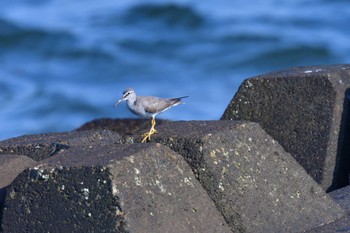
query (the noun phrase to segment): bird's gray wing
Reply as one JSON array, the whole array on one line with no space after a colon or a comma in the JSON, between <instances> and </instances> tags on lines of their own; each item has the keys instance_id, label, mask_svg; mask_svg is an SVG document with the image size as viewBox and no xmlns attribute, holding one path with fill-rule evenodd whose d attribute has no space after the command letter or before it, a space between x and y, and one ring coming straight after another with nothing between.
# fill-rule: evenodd
<instances>
[{"instance_id":1,"label":"bird's gray wing","mask_svg":"<svg viewBox=\"0 0 350 233\"><path fill-rule=\"evenodd\" d=\"M156 97L148 96L144 96L138 101L142 101L142 103L146 112L152 114L159 112L161 112L165 110L173 105L173 101L171 101L168 99L164 99Z\"/></svg>"}]
</instances>

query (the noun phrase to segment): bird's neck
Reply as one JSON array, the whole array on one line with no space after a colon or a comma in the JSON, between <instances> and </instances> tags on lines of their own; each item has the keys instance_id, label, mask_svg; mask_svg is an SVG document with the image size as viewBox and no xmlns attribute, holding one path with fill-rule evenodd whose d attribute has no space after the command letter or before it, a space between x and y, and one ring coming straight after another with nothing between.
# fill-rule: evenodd
<instances>
[{"instance_id":1,"label":"bird's neck","mask_svg":"<svg viewBox=\"0 0 350 233\"><path fill-rule=\"evenodd\" d=\"M136 101L134 100L128 100L127 103L127 105L132 106L130 105L135 105Z\"/></svg>"},{"instance_id":2,"label":"bird's neck","mask_svg":"<svg viewBox=\"0 0 350 233\"><path fill-rule=\"evenodd\" d=\"M127 100L128 105L135 105L137 99L135 95L135 97L133 96L131 97Z\"/></svg>"}]
</instances>

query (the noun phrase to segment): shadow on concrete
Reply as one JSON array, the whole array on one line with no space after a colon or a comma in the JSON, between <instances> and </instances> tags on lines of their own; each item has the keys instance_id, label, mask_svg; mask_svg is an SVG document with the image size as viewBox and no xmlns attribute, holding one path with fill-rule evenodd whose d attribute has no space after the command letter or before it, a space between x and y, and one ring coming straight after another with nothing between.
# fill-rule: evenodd
<instances>
[{"instance_id":1,"label":"shadow on concrete","mask_svg":"<svg viewBox=\"0 0 350 233\"><path fill-rule=\"evenodd\" d=\"M0 188L0 232L2 232L2 226L3 212L5 204L6 188L5 186L4 188Z\"/></svg>"},{"instance_id":2,"label":"shadow on concrete","mask_svg":"<svg viewBox=\"0 0 350 233\"><path fill-rule=\"evenodd\" d=\"M337 159L334 171L333 181L331 186L327 189L327 193L343 187L349 185L350 163L350 89L346 89L343 107L343 111L341 121L340 130L338 140L338 144Z\"/></svg>"}]
</instances>

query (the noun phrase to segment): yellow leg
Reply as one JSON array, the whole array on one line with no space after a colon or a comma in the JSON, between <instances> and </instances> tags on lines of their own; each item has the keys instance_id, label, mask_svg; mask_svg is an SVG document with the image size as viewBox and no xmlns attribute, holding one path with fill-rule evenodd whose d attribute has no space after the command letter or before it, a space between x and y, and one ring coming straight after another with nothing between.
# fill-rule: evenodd
<instances>
[{"instance_id":1,"label":"yellow leg","mask_svg":"<svg viewBox=\"0 0 350 233\"><path fill-rule=\"evenodd\" d=\"M154 117L152 117L151 120L151 127L150 131L141 135L143 138L141 142L143 143L147 141L150 141L150 139L152 135L157 133L157 131L155 129L156 122Z\"/></svg>"}]
</instances>

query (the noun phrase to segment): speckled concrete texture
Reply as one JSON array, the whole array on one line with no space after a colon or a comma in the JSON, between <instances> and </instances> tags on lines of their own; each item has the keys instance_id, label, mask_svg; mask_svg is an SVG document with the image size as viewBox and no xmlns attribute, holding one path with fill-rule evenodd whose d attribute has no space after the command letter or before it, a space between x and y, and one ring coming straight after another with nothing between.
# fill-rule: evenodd
<instances>
[{"instance_id":1,"label":"speckled concrete texture","mask_svg":"<svg viewBox=\"0 0 350 233\"><path fill-rule=\"evenodd\" d=\"M331 191L349 184L350 160L348 155L350 150L350 113L349 109L350 65L334 65L329 66L297 67L277 72L270 73L245 80L225 111L221 119L226 120L247 120L259 123L265 131L281 144L286 151L290 153L325 190Z\"/></svg>"},{"instance_id":2,"label":"speckled concrete texture","mask_svg":"<svg viewBox=\"0 0 350 233\"><path fill-rule=\"evenodd\" d=\"M7 190L2 228L6 232L152 232L232 232L206 192L195 178L190 168L179 154L160 144L136 144L134 145L91 145L87 147L73 147L59 152L54 156L42 161L33 168L28 169L19 175Z\"/></svg>"},{"instance_id":3,"label":"speckled concrete texture","mask_svg":"<svg viewBox=\"0 0 350 233\"><path fill-rule=\"evenodd\" d=\"M344 211L326 195L324 191L305 171L294 159L290 154L285 152L282 147L257 124L249 122L221 121L193 121L189 122L174 122L166 124L158 128L159 134L154 137L154 141L164 144L182 155L190 166L198 179L214 201L217 207L233 230L240 232L300 232L316 226L331 222L344 216Z\"/></svg>"}]
</instances>

